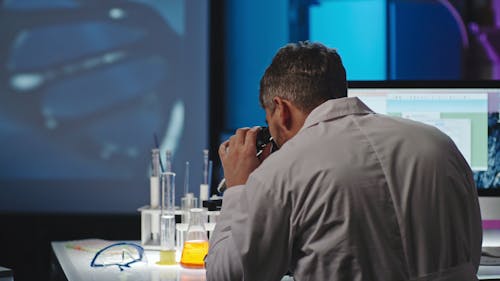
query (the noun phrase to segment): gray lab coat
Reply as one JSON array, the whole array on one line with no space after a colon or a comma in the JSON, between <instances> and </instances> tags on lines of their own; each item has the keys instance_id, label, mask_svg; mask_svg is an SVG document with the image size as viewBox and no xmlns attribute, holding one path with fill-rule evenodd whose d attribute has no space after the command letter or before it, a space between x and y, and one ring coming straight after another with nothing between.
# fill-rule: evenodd
<instances>
[{"instance_id":1,"label":"gray lab coat","mask_svg":"<svg viewBox=\"0 0 500 281\"><path fill-rule=\"evenodd\" d=\"M476 191L470 168L450 138L433 127L409 120L375 114L357 98L344 98L325 102L310 113L299 133L263 162L250 176L245 186L237 186L229 189L224 196L222 211L214 233L206 263L208 281L242 280L249 281L279 280L290 269L296 281L347 280L376 280L385 281L418 280L463 281L475 280L480 257L482 235L481 220Z\"/></svg>"}]
</instances>

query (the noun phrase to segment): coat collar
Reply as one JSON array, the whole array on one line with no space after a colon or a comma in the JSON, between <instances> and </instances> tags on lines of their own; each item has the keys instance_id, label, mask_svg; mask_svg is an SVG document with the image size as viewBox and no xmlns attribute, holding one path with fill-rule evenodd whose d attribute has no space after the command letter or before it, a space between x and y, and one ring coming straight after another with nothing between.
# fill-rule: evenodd
<instances>
[{"instance_id":1,"label":"coat collar","mask_svg":"<svg viewBox=\"0 0 500 281\"><path fill-rule=\"evenodd\" d=\"M349 97L347 98L331 99L323 103L312 110L306 119L303 126L301 130L315 125L321 122L342 117L347 115L360 114L364 114L375 113L360 100L356 97Z\"/></svg>"}]
</instances>

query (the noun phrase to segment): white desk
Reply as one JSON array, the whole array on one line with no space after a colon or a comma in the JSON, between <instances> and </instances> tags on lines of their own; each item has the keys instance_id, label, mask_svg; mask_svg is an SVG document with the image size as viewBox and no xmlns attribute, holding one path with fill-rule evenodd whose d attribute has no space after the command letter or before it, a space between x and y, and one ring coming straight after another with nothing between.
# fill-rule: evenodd
<instances>
[{"instance_id":1,"label":"white desk","mask_svg":"<svg viewBox=\"0 0 500 281\"><path fill-rule=\"evenodd\" d=\"M159 251L145 251L146 258L146 262L140 262L132 264L130 268L126 268L121 272L117 266L102 268L96 268L90 267L90 263L95 253L67 248L68 242L52 242L52 249L68 281L85 281L89 280L102 281L139 281L143 280L160 281L205 281L205 269L183 269L180 265L166 266L155 265L159 258ZM135 242L140 245L140 241L133 241Z\"/></svg>"},{"instance_id":2,"label":"white desk","mask_svg":"<svg viewBox=\"0 0 500 281\"><path fill-rule=\"evenodd\" d=\"M95 253L72 249L66 247L71 241L66 242L52 242L52 249L62 269L67 281L86 281L90 280L97 281L150 281L206 281L206 273L204 269L187 269L183 268L179 265L167 266L162 266L155 264L159 259L159 251L145 250L146 262L135 263L129 268L125 268L122 272L115 266L104 268L94 268L90 267L90 263ZM293 281L292 277L286 276L280 281ZM134 242L140 245L139 240Z\"/></svg>"},{"instance_id":3,"label":"white desk","mask_svg":"<svg viewBox=\"0 0 500 281\"><path fill-rule=\"evenodd\" d=\"M161 281L205 281L205 269L185 269L178 265L170 266L160 266L155 264L159 259L159 255L157 251L145 251L146 257L146 262L132 264L131 267L121 271L116 267L100 268L94 268L90 267L90 262L95 254L93 253L71 249L66 247L69 242L52 242L52 249L68 281L84 281L88 280L103 281L125 281L129 280L138 281L142 280ZM479 266L478 276L480 280L500 280L500 266ZM484 230L483 242L483 246L500 246L500 230ZM281 281L290 280L294 280L288 277L284 277ZM139 244L141 242L135 241Z\"/></svg>"},{"instance_id":4,"label":"white desk","mask_svg":"<svg viewBox=\"0 0 500 281\"><path fill-rule=\"evenodd\" d=\"M500 247L500 229L484 229L483 232L483 247ZM481 280L500 280L500 266L480 266L478 272L478 278Z\"/></svg>"},{"instance_id":5,"label":"white desk","mask_svg":"<svg viewBox=\"0 0 500 281\"><path fill-rule=\"evenodd\" d=\"M0 266L0 281L13 281L13 274L11 270L7 268Z\"/></svg>"}]
</instances>

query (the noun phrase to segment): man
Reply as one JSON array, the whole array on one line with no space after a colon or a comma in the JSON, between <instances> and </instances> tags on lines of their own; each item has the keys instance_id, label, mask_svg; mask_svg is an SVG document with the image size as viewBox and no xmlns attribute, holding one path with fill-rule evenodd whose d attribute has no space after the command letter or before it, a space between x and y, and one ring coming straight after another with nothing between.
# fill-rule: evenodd
<instances>
[{"instance_id":1,"label":"man","mask_svg":"<svg viewBox=\"0 0 500 281\"><path fill-rule=\"evenodd\" d=\"M280 149L269 156L269 148L259 159L255 154L257 128L243 128L221 145L219 151L228 188L206 261L207 281L237 280L254 281L278 280L290 270L297 281L346 280L433 280L448 281L475 280L481 251L482 231L477 195L470 168L450 138L434 127L408 120L375 114L357 98L347 98L346 74L339 55L333 50L317 43L302 43L288 45L279 50L261 80L260 98L271 133Z\"/></svg>"}]
</instances>

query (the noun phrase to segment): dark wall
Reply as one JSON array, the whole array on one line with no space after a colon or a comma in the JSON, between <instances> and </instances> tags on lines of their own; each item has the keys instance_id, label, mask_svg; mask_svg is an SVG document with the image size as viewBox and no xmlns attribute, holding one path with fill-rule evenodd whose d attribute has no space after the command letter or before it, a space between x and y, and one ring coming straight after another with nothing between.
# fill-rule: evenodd
<instances>
[{"instance_id":1,"label":"dark wall","mask_svg":"<svg viewBox=\"0 0 500 281\"><path fill-rule=\"evenodd\" d=\"M0 214L0 265L14 270L15 281L42 280L50 280L51 258L51 241L64 241L94 238L110 240L140 240L140 213L135 215L83 215L61 214L54 215L20 214Z\"/></svg>"}]
</instances>

